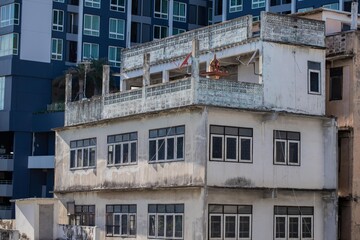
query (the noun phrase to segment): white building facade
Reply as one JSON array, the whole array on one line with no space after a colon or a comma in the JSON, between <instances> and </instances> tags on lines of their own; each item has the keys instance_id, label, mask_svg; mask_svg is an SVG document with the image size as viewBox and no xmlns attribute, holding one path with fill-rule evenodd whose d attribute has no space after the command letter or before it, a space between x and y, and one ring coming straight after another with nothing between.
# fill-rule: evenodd
<instances>
[{"instance_id":1,"label":"white building facade","mask_svg":"<svg viewBox=\"0 0 360 240\"><path fill-rule=\"evenodd\" d=\"M325 73L324 22L263 13L260 27L253 24L249 16L127 49L122 52L121 89L119 93L108 93L108 76L104 73L103 96L92 99L66 103L65 128L56 129L55 194L59 202L55 216L55 224L80 225L95 232L94 239L237 239L336 239L336 198L337 178L336 155L336 125L333 119L325 117ZM215 54L221 65L221 69L208 69ZM67 100L71 99L71 76L67 77ZM56 237L64 237L68 228L57 229ZM192 54L187 67L183 59Z\"/></svg>"}]
</instances>

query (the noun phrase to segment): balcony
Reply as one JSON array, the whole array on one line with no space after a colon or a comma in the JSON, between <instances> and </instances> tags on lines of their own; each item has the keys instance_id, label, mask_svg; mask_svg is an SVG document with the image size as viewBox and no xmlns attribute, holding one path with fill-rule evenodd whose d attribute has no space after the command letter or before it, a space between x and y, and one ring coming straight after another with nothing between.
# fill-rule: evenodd
<instances>
[{"instance_id":1,"label":"balcony","mask_svg":"<svg viewBox=\"0 0 360 240\"><path fill-rule=\"evenodd\" d=\"M0 155L0 171L13 171L14 162L13 157L13 155Z\"/></svg>"},{"instance_id":2,"label":"balcony","mask_svg":"<svg viewBox=\"0 0 360 240\"><path fill-rule=\"evenodd\" d=\"M50 156L29 156L28 159L28 168L31 169L54 169L54 156L52 155L48 155Z\"/></svg>"},{"instance_id":3,"label":"balcony","mask_svg":"<svg viewBox=\"0 0 360 240\"><path fill-rule=\"evenodd\" d=\"M326 54L327 58L336 58L349 56L353 56L355 40L358 36L357 32L352 31L350 32L344 33L340 33L333 35L327 36L326 39Z\"/></svg>"},{"instance_id":4,"label":"balcony","mask_svg":"<svg viewBox=\"0 0 360 240\"><path fill-rule=\"evenodd\" d=\"M12 197L13 193L13 185L12 180L0 180L0 196L5 197Z\"/></svg>"}]
</instances>

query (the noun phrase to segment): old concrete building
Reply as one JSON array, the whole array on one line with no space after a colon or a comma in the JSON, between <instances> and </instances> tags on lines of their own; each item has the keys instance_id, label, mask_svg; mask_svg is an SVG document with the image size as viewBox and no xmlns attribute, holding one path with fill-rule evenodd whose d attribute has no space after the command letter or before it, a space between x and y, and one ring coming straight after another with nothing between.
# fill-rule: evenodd
<instances>
[{"instance_id":1,"label":"old concrete building","mask_svg":"<svg viewBox=\"0 0 360 240\"><path fill-rule=\"evenodd\" d=\"M56 130L55 182L54 193L58 201L54 215L56 230L53 237L65 237L69 229L77 228L73 233L89 234L97 239L206 239L336 239L337 232L336 211L337 202L336 125L334 119L325 117L325 24L320 21L263 13L260 24L252 24L252 17L248 16L122 50L121 92L109 94L107 68L104 67L103 96L71 102L71 75L67 76L67 98L65 114L65 127Z\"/></svg>"}]
</instances>

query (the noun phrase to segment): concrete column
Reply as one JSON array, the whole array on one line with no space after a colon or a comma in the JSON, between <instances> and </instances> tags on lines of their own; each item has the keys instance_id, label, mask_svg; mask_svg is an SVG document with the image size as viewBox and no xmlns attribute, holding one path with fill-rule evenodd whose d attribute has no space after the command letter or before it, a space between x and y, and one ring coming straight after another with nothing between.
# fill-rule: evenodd
<instances>
[{"instance_id":1,"label":"concrete column","mask_svg":"<svg viewBox=\"0 0 360 240\"><path fill-rule=\"evenodd\" d=\"M126 89L126 83L125 78L124 80L121 76L120 78L120 91L125 91Z\"/></svg>"},{"instance_id":2,"label":"concrete column","mask_svg":"<svg viewBox=\"0 0 360 240\"><path fill-rule=\"evenodd\" d=\"M356 30L357 28L358 12L358 2L357 0L353 0L351 7L351 30Z\"/></svg>"},{"instance_id":3,"label":"concrete column","mask_svg":"<svg viewBox=\"0 0 360 240\"><path fill-rule=\"evenodd\" d=\"M71 102L72 100L72 75L70 74L66 74L65 81L65 103Z\"/></svg>"},{"instance_id":4,"label":"concrete column","mask_svg":"<svg viewBox=\"0 0 360 240\"><path fill-rule=\"evenodd\" d=\"M344 0L339 0L339 10L342 11L343 11L344 7Z\"/></svg>"},{"instance_id":5,"label":"concrete column","mask_svg":"<svg viewBox=\"0 0 360 240\"><path fill-rule=\"evenodd\" d=\"M291 5L291 11L292 15L294 13L296 13L296 0L292 0Z\"/></svg>"},{"instance_id":6,"label":"concrete column","mask_svg":"<svg viewBox=\"0 0 360 240\"><path fill-rule=\"evenodd\" d=\"M169 71L167 70L163 70L162 73L162 83L166 83L169 82Z\"/></svg>"},{"instance_id":7,"label":"concrete column","mask_svg":"<svg viewBox=\"0 0 360 240\"><path fill-rule=\"evenodd\" d=\"M126 22L126 46L128 49L131 45L131 26L132 8L132 0L127 0L126 2L127 6L126 13L127 13Z\"/></svg>"},{"instance_id":8,"label":"concrete column","mask_svg":"<svg viewBox=\"0 0 360 240\"><path fill-rule=\"evenodd\" d=\"M84 19L83 9L84 7L83 0L80 0L79 3L78 23L78 33L77 50L77 63L80 63L82 60L82 44L83 26L83 17Z\"/></svg>"},{"instance_id":9,"label":"concrete column","mask_svg":"<svg viewBox=\"0 0 360 240\"><path fill-rule=\"evenodd\" d=\"M110 74L110 66L108 65L103 65L102 83L102 95L107 95L109 92Z\"/></svg>"},{"instance_id":10,"label":"concrete column","mask_svg":"<svg viewBox=\"0 0 360 240\"><path fill-rule=\"evenodd\" d=\"M228 3L228 2L227 0L223 0L222 5L222 20L223 22L227 20Z\"/></svg>"},{"instance_id":11,"label":"concrete column","mask_svg":"<svg viewBox=\"0 0 360 240\"><path fill-rule=\"evenodd\" d=\"M199 78L199 40L197 39L193 39L192 44L192 53L191 72L191 85L193 97L193 103L196 104L197 102L197 89Z\"/></svg>"},{"instance_id":12,"label":"concrete column","mask_svg":"<svg viewBox=\"0 0 360 240\"><path fill-rule=\"evenodd\" d=\"M168 13L169 24L168 22L169 27L168 30L169 28L168 36L172 36L173 34L173 14L174 4L174 0L169 0Z\"/></svg>"},{"instance_id":13,"label":"concrete column","mask_svg":"<svg viewBox=\"0 0 360 240\"><path fill-rule=\"evenodd\" d=\"M150 53L146 53L144 54L143 69L143 87L150 85Z\"/></svg>"},{"instance_id":14,"label":"concrete column","mask_svg":"<svg viewBox=\"0 0 360 240\"><path fill-rule=\"evenodd\" d=\"M265 11L268 12L269 12L270 8L270 0L266 0L265 5Z\"/></svg>"}]
</instances>

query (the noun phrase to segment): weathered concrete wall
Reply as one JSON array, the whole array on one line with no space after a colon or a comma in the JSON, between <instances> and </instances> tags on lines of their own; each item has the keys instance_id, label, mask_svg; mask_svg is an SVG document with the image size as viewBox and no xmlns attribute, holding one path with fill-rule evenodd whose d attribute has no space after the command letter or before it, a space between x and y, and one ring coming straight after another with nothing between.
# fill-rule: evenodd
<instances>
[{"instance_id":1,"label":"weathered concrete wall","mask_svg":"<svg viewBox=\"0 0 360 240\"><path fill-rule=\"evenodd\" d=\"M291 44L300 44L321 47L325 47L325 23L321 21L315 20L297 18L284 15L280 15L262 12L261 19L261 39L265 41L269 41L280 42Z\"/></svg>"},{"instance_id":2,"label":"weathered concrete wall","mask_svg":"<svg viewBox=\"0 0 360 240\"><path fill-rule=\"evenodd\" d=\"M96 125L97 126L76 128L58 132L56 139L56 152L55 191L77 191L90 190L113 189L152 188L191 186L204 185L204 168L205 160L202 152L206 148L198 149L197 147L203 144L206 119L201 110L195 108L194 110L189 109L185 110L180 109L176 109L169 113L161 113L154 115L150 115L129 119L119 119L115 121ZM180 125L185 125L185 161L168 162L158 163L149 163L148 151L149 141L149 130ZM138 131L138 160L136 165L113 167L107 167L107 136L109 135L132 132ZM70 154L69 143L73 140L91 138L96 136L97 140L96 157L97 155L96 168L70 170Z\"/></svg>"},{"instance_id":3,"label":"weathered concrete wall","mask_svg":"<svg viewBox=\"0 0 360 240\"><path fill-rule=\"evenodd\" d=\"M253 129L253 147L252 149L253 163L241 163L208 161L207 166L207 185L212 186L250 188L283 188L306 189L336 189L336 154L334 154L336 138L336 126L330 124L327 128L323 128L324 120L320 118L314 118L295 116L289 116L281 114L270 117L263 113L237 112L229 110L210 109L208 115L208 125L220 125L251 128ZM273 131L278 130L300 132L301 137L300 144L300 166L295 166L273 165L274 160ZM329 134L335 141L330 144Z\"/></svg>"},{"instance_id":4,"label":"weathered concrete wall","mask_svg":"<svg viewBox=\"0 0 360 240\"><path fill-rule=\"evenodd\" d=\"M339 55L348 55L352 56L354 52L354 46L357 35L353 32L349 32L345 33L341 33L329 36L326 37L326 48L327 48L326 52L326 56L329 58Z\"/></svg>"},{"instance_id":5,"label":"weathered concrete wall","mask_svg":"<svg viewBox=\"0 0 360 240\"><path fill-rule=\"evenodd\" d=\"M94 97L90 99L84 99L79 101L71 102L67 102L65 106L65 126L70 125L97 121L102 119L103 103L103 98L101 97Z\"/></svg>"},{"instance_id":6,"label":"weathered concrete wall","mask_svg":"<svg viewBox=\"0 0 360 240\"><path fill-rule=\"evenodd\" d=\"M325 115L325 50L298 46L263 42L263 68L264 100L264 104L268 109L317 115ZM317 62L321 64L320 79L320 90L321 94L309 94L308 85L308 61Z\"/></svg>"},{"instance_id":7,"label":"weathered concrete wall","mask_svg":"<svg viewBox=\"0 0 360 240\"><path fill-rule=\"evenodd\" d=\"M68 225L58 224L56 230L56 239L59 240L95 240L106 239L104 238L99 238L99 230L95 227L86 226Z\"/></svg>"}]
</instances>

